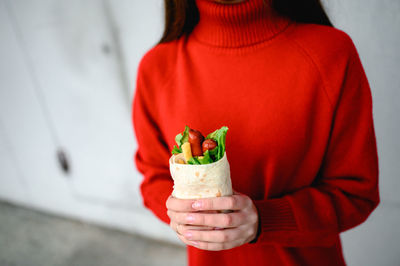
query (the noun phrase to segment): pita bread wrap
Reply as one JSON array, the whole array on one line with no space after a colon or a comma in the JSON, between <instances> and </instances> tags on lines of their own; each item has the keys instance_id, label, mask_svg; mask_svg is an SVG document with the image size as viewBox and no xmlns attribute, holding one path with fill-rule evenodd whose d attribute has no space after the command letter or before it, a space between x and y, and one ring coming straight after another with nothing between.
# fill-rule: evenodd
<instances>
[{"instance_id":1,"label":"pita bread wrap","mask_svg":"<svg viewBox=\"0 0 400 266\"><path fill-rule=\"evenodd\" d=\"M230 174L230 166L225 152L221 159L213 163L197 165L185 164L177 163L178 159L184 155L180 154L171 156L169 163L171 175L174 181L174 188L172 194L175 197L181 199L189 199L213 197L226 196L232 195L232 188Z\"/></svg>"}]
</instances>

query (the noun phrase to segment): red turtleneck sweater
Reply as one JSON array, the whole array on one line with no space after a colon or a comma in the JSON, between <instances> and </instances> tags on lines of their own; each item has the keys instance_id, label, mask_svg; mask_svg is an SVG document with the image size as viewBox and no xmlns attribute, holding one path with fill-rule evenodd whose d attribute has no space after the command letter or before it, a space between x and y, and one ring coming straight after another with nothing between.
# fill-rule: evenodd
<instances>
[{"instance_id":1,"label":"red turtleneck sweater","mask_svg":"<svg viewBox=\"0 0 400 266\"><path fill-rule=\"evenodd\" d=\"M312 24L300 24L278 16L260 0L250 0L237 4L225 5L205 0L196 0L200 15L199 23L188 37L155 46L142 59L138 70L137 87L133 105L133 121L139 146L135 158L136 165L144 177L141 188L145 205L165 223L169 223L165 203L172 190L173 182L170 176L168 163L175 136L187 125L206 134L224 125L229 127L226 144L234 189L252 198L259 212L261 231L257 242L229 250L214 252L188 247L188 265L344 265L339 233L363 222L379 202L378 183L378 162L372 112L372 100L369 85L355 47L349 36L335 28Z\"/></svg>"}]
</instances>

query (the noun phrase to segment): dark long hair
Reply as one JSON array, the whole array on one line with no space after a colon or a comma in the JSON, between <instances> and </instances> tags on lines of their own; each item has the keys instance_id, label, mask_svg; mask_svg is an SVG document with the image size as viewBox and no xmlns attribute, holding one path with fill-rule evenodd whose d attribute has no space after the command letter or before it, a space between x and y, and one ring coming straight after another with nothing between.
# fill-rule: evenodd
<instances>
[{"instance_id":1,"label":"dark long hair","mask_svg":"<svg viewBox=\"0 0 400 266\"><path fill-rule=\"evenodd\" d=\"M165 16L165 24L164 31L159 43L169 42L178 39L185 34L190 34L199 21L199 13L194 0L164 0ZM333 26L326 13L320 1L321 0L272 0L272 5L273 9L283 16L287 16L292 20L298 22L319 24L333 27Z\"/></svg>"}]
</instances>

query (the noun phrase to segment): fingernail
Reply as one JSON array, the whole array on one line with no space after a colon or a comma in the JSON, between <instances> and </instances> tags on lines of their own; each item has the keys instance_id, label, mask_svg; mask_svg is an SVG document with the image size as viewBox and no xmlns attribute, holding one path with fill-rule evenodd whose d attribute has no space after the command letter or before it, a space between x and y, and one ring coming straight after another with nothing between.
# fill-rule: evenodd
<instances>
[{"instance_id":1,"label":"fingernail","mask_svg":"<svg viewBox=\"0 0 400 266\"><path fill-rule=\"evenodd\" d=\"M184 234L185 238L187 238L189 241L191 239L193 235L192 234L191 232L187 232Z\"/></svg>"},{"instance_id":2,"label":"fingernail","mask_svg":"<svg viewBox=\"0 0 400 266\"><path fill-rule=\"evenodd\" d=\"M201 208L202 206L202 202L200 201L196 201L192 204L192 208L197 209Z\"/></svg>"},{"instance_id":3,"label":"fingernail","mask_svg":"<svg viewBox=\"0 0 400 266\"><path fill-rule=\"evenodd\" d=\"M187 215L186 217L186 221L190 223L193 222L194 222L194 216L192 215Z\"/></svg>"}]
</instances>

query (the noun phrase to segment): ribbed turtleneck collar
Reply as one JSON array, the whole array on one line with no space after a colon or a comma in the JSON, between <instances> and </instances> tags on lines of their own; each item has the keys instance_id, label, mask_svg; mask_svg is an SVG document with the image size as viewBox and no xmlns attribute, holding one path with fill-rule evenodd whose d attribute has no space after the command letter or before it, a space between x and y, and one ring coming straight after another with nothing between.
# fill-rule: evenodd
<instances>
[{"instance_id":1,"label":"ribbed turtleneck collar","mask_svg":"<svg viewBox=\"0 0 400 266\"><path fill-rule=\"evenodd\" d=\"M200 13L200 20L191 34L199 41L212 46L225 47L229 48L246 46L262 42L270 39L285 28L289 24L289 19L279 15L274 11L270 5L270 0L246 0L242 2L234 4L224 4L218 3L212 0L195 0Z\"/></svg>"}]
</instances>

